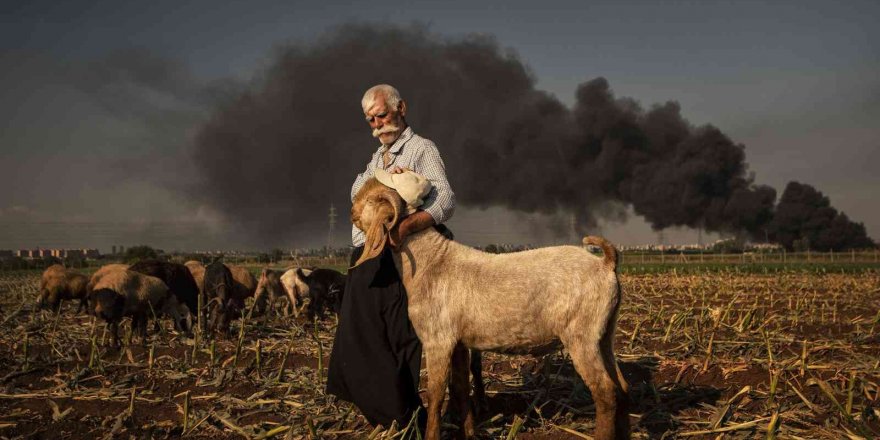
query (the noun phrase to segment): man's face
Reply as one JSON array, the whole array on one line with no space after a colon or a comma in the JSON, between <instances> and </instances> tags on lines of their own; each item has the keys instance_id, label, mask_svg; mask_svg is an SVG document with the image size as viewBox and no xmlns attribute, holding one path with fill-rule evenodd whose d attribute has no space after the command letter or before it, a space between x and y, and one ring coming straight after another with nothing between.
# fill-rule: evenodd
<instances>
[{"instance_id":1,"label":"man's face","mask_svg":"<svg viewBox=\"0 0 880 440\"><path fill-rule=\"evenodd\" d=\"M397 108L388 108L384 95L376 94L372 107L365 112L365 117L373 131L373 136L379 139L383 145L391 145L396 141L405 128L404 115L405 117L405 104L401 100Z\"/></svg>"}]
</instances>

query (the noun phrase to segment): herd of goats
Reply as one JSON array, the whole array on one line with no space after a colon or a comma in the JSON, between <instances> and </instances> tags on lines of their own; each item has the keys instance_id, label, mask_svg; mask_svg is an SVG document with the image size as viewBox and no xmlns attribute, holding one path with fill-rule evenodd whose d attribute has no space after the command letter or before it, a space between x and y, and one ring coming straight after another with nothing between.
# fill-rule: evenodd
<instances>
[{"instance_id":1,"label":"herd of goats","mask_svg":"<svg viewBox=\"0 0 880 440\"><path fill-rule=\"evenodd\" d=\"M304 307L309 319L323 318L325 311L330 310L338 313L345 285L345 275L331 269L317 268L293 268L283 271L263 269L258 280L244 267L226 265L218 260L206 266L196 260L182 264L151 259L140 261L132 265L110 264L103 266L89 277L58 264L49 267L42 275L37 303L39 307L59 312L63 300L79 300L78 313L85 309L90 314L106 322L113 337L113 343L119 348L118 326L123 317L130 317L133 336L136 332L142 341L146 340L147 320L164 316L172 318L177 330L188 333L192 330L194 320L201 318L211 332L228 333L231 321L246 314L250 316L260 316L275 310L276 301L288 301L282 308L284 314L297 316ZM246 298L255 298L249 310L246 305Z\"/></svg>"},{"instance_id":2,"label":"herd of goats","mask_svg":"<svg viewBox=\"0 0 880 440\"><path fill-rule=\"evenodd\" d=\"M565 347L578 374L591 391L596 413L595 439L604 440L629 438L628 393L629 387L616 362L613 347L618 312L623 298L617 272L617 250L603 237L585 236L582 244L602 248L602 258L579 246L559 246L506 254L489 254L451 240L433 227L408 235L394 254L394 262L407 293L408 316L421 341L427 369L427 413L426 440L440 440L440 412L448 384L451 400L464 410L459 435L468 438L474 437L474 413L468 402L468 365L479 383L479 356L470 356L481 351L527 354L539 354ZM132 318L132 329L145 339L148 317L171 316L180 329L189 330L194 315L212 332L228 333L231 319L274 310L274 300L285 296L288 302L284 313L298 314L307 296L309 318L321 317L327 307L339 313L345 280L343 274L327 269L293 269L283 272L264 269L258 281L243 268L228 267L218 261L203 267L199 262L180 264L151 260L129 266L115 264L102 267L89 278L54 265L43 274L39 303L56 309L62 299L79 299L82 306L111 327L115 344L119 347L118 324L125 315ZM382 254L409 207L396 191L370 178L353 199L351 222L366 234L366 248L354 266ZM253 295L253 305L247 310L244 300Z\"/></svg>"}]
</instances>

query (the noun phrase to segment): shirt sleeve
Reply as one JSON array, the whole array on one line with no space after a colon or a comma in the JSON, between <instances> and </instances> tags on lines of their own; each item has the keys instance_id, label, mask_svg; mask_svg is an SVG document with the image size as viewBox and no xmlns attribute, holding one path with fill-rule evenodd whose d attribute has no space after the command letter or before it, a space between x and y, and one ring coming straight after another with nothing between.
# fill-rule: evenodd
<instances>
[{"instance_id":1,"label":"shirt sleeve","mask_svg":"<svg viewBox=\"0 0 880 440\"><path fill-rule=\"evenodd\" d=\"M444 223L452 217L456 206L454 193L449 185L445 171L445 166L437 148L433 143L427 142L414 164L414 171L423 175L432 183L432 189L425 200L424 204L419 208L429 213L434 219L436 224Z\"/></svg>"}]
</instances>

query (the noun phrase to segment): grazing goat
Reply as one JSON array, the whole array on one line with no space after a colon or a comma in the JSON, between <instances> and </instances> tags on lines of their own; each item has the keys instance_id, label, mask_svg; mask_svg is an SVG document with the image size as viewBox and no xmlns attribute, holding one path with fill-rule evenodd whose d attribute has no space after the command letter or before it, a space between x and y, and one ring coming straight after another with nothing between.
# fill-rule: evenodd
<instances>
[{"instance_id":1,"label":"grazing goat","mask_svg":"<svg viewBox=\"0 0 880 440\"><path fill-rule=\"evenodd\" d=\"M149 318L154 314L158 316L160 312L172 317L176 323L181 320L181 312L185 307L177 301L176 297L171 294L166 284L160 279L122 268L117 268L113 270L107 270L94 285L89 294L89 299L93 315L107 322L113 336L115 346L119 347L118 324L124 316L130 316L132 320L132 334L136 331L141 336L142 344L146 342L146 325Z\"/></svg>"},{"instance_id":2,"label":"grazing goat","mask_svg":"<svg viewBox=\"0 0 880 440\"><path fill-rule=\"evenodd\" d=\"M130 270L161 279L168 287L174 295L179 303L185 304L189 312L184 315L188 318L175 323L177 329L188 333L192 326L192 316L197 318L199 289L194 278L186 266L180 264L151 259L140 261L132 265L129 269Z\"/></svg>"},{"instance_id":3,"label":"grazing goat","mask_svg":"<svg viewBox=\"0 0 880 440\"><path fill-rule=\"evenodd\" d=\"M617 253L613 246L601 237L585 237L583 243L602 247L604 258L597 257L579 246L559 246L509 254L488 254L447 239L432 227L407 236L392 255L407 292L409 317L423 345L428 371L428 414L426 440L440 439L440 410L452 366L451 389L458 406L466 410L461 435L473 437L473 415L467 402L468 386L468 349L509 353L544 353L561 342L570 354L576 370L590 390L596 405L596 427L594 437L600 440L629 438L626 386L613 354L613 339L621 296L616 270ZM366 233L365 250L355 266L382 253L405 208L400 195L371 178L355 196L351 213L352 223Z\"/></svg>"},{"instance_id":4,"label":"grazing goat","mask_svg":"<svg viewBox=\"0 0 880 440\"><path fill-rule=\"evenodd\" d=\"M119 270L125 270L129 267L127 264L115 263L111 263L101 267L95 272L91 276L87 285L87 294L90 294L94 289L94 287L105 275L113 273Z\"/></svg>"},{"instance_id":5,"label":"grazing goat","mask_svg":"<svg viewBox=\"0 0 880 440\"><path fill-rule=\"evenodd\" d=\"M338 315L341 309L342 299L344 292L346 279L345 275L337 271L330 269L319 268L309 272L308 274L301 269L297 269L296 274L298 278L304 282L307 288L307 294L309 298L309 303L307 307L307 316L310 322L316 318L323 319L325 310L329 309Z\"/></svg>"},{"instance_id":6,"label":"grazing goat","mask_svg":"<svg viewBox=\"0 0 880 440\"><path fill-rule=\"evenodd\" d=\"M233 314L241 310L235 310L237 307L237 303L234 297L235 283L232 273L228 267L219 261L215 261L206 267L204 276L203 293L205 297L205 303L209 311L210 320L209 327L213 330L222 332L228 335L229 328L229 324L233 318Z\"/></svg>"},{"instance_id":7,"label":"grazing goat","mask_svg":"<svg viewBox=\"0 0 880 440\"><path fill-rule=\"evenodd\" d=\"M308 293L309 287L298 274L309 275L314 268L290 268L283 273L280 278L281 282L289 301L290 312L297 318L304 302L303 299Z\"/></svg>"},{"instance_id":8,"label":"grazing goat","mask_svg":"<svg viewBox=\"0 0 880 440\"><path fill-rule=\"evenodd\" d=\"M206 267L200 262L191 260L186 262L184 264L190 272L194 279L196 283L198 289L200 293L204 294L204 280Z\"/></svg>"},{"instance_id":9,"label":"grazing goat","mask_svg":"<svg viewBox=\"0 0 880 440\"><path fill-rule=\"evenodd\" d=\"M88 278L84 275L68 270L59 264L55 264L46 269L42 275L40 283L40 291L37 302L38 308L48 308L54 312L60 310L61 300L79 299L79 305L76 312L78 314L82 310L87 310L87 288Z\"/></svg>"},{"instance_id":10,"label":"grazing goat","mask_svg":"<svg viewBox=\"0 0 880 440\"><path fill-rule=\"evenodd\" d=\"M281 280L282 272L280 271L264 268L261 272L254 295L254 302L253 309L255 316L260 316L275 309L275 303L279 298L286 297L286 292Z\"/></svg>"},{"instance_id":11,"label":"grazing goat","mask_svg":"<svg viewBox=\"0 0 880 440\"><path fill-rule=\"evenodd\" d=\"M257 280L249 270L243 267L230 265L229 268L232 274L234 287L233 290L233 297L239 309L244 309L246 299L254 296L257 285Z\"/></svg>"}]
</instances>

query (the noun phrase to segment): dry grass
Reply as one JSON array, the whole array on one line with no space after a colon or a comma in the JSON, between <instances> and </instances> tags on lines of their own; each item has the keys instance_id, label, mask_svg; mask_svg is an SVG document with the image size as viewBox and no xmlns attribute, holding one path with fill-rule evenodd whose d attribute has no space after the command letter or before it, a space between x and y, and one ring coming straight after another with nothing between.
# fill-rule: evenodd
<instances>
[{"instance_id":1,"label":"dry grass","mask_svg":"<svg viewBox=\"0 0 880 440\"><path fill-rule=\"evenodd\" d=\"M769 275L720 272L685 276L673 274L622 275L625 303L618 326L617 353L632 389L633 438L799 438L820 439L880 437L880 277L875 271L851 275L787 273ZM33 310L39 273L0 274L0 437L72 438L153 437L234 438L403 438L396 429L386 431L369 426L352 406L324 394L324 378L336 322L332 319L315 325L280 317L236 327L229 340L195 341L176 334L168 321L143 344L125 345L122 350L111 349L102 325L94 325L91 316L74 316L71 304L59 316ZM570 360L560 353L540 359L485 354L483 363L489 398L478 428L480 438L563 439L589 438L594 422L594 408L588 391L574 373Z\"/></svg>"}]
</instances>

